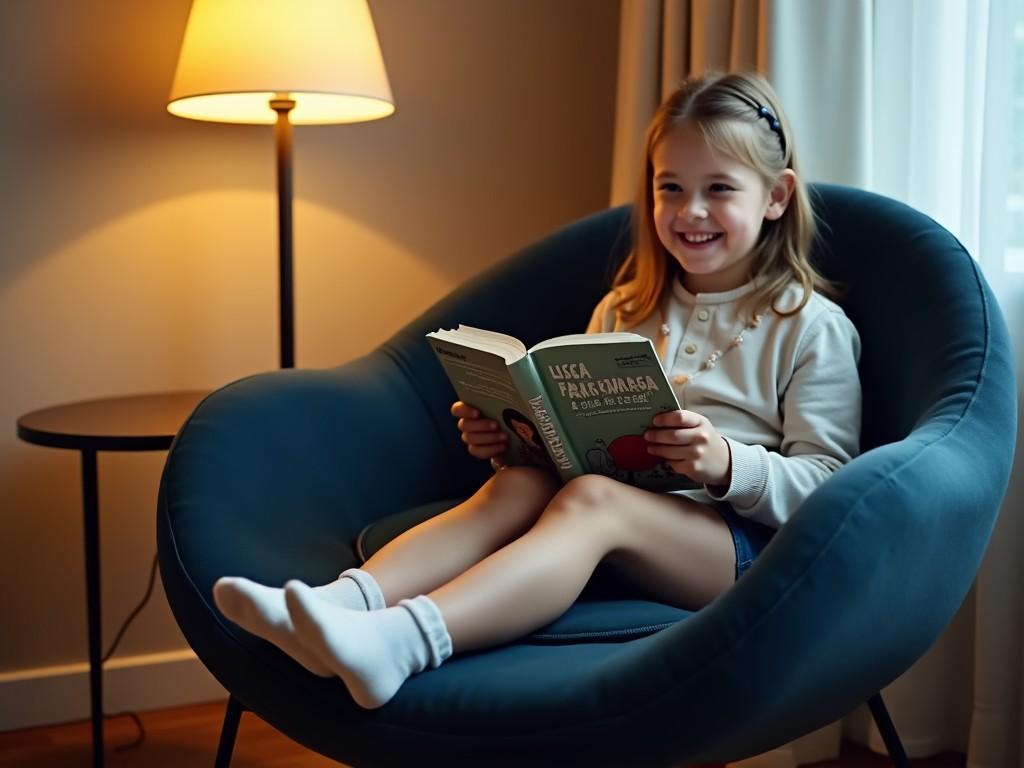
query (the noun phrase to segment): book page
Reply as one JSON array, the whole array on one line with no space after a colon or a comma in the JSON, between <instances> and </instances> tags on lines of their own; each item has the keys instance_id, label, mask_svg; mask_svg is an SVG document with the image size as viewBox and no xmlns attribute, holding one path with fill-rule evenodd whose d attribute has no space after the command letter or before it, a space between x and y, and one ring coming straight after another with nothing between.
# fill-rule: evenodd
<instances>
[{"instance_id":1,"label":"book page","mask_svg":"<svg viewBox=\"0 0 1024 768\"><path fill-rule=\"evenodd\" d=\"M470 347L501 356L508 365L526 356L527 350L521 341L509 335L485 330L460 324L456 330L442 329L427 334L427 338L444 340L454 344Z\"/></svg>"},{"instance_id":2,"label":"book page","mask_svg":"<svg viewBox=\"0 0 1024 768\"><path fill-rule=\"evenodd\" d=\"M529 349L531 354L535 351L561 346L584 345L608 343L635 342L643 343L648 340L644 336L630 332L601 332L603 333L573 334L556 337L540 342Z\"/></svg>"}]
</instances>

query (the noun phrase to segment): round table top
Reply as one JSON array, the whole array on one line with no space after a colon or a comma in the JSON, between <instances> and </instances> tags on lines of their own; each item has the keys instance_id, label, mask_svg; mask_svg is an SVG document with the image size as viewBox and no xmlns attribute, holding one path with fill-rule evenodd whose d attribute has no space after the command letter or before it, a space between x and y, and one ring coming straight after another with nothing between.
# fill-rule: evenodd
<instances>
[{"instance_id":1,"label":"round table top","mask_svg":"<svg viewBox=\"0 0 1024 768\"><path fill-rule=\"evenodd\" d=\"M30 443L50 447L112 451L134 451L161 450L169 448L179 429L203 397L207 396L208 391L184 391L178 392L125 396L70 403L34 411L20 417L17 422L17 436Z\"/></svg>"}]
</instances>

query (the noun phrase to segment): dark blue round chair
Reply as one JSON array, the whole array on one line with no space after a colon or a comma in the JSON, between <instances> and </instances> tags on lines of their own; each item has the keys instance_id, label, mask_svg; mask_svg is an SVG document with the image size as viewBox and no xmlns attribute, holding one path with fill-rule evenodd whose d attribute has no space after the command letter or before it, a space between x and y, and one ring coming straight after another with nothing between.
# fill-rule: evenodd
<instances>
[{"instance_id":1,"label":"dark blue round chair","mask_svg":"<svg viewBox=\"0 0 1024 768\"><path fill-rule=\"evenodd\" d=\"M288 370L251 376L212 393L185 423L168 456L159 494L158 544L162 578L173 613L199 658L231 694L219 760L227 765L240 712L246 707L302 745L355 766L449 765L658 766L739 759L771 749L847 714L903 672L931 645L962 603L985 551L1009 476L1015 435L1016 397L1008 336L1000 311L974 260L954 237L929 218L895 201L848 188L821 185L812 190L822 226L815 259L827 276L847 286L841 303L862 334L863 454L840 470L805 502L740 582L704 610L690 614L619 591L598 574L581 600L555 623L523 641L452 659L439 669L413 677L386 707L366 712L353 703L340 681L315 678L270 645L240 630L218 613L211 599L212 583L229 573L280 586L289 578L325 583L399 531L474 491L491 470L466 454L448 410L454 395L423 334L462 323L509 332L528 343L582 329L629 245L629 210L613 208L572 224L469 282L364 358L331 370Z\"/></svg>"}]
</instances>

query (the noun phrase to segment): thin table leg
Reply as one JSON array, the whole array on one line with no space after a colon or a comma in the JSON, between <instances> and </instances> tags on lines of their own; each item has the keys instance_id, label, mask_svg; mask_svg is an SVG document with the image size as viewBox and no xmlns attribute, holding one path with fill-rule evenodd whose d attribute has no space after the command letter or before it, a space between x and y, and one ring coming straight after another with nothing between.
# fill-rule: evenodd
<instances>
[{"instance_id":1,"label":"thin table leg","mask_svg":"<svg viewBox=\"0 0 1024 768\"><path fill-rule=\"evenodd\" d=\"M102 684L100 579L98 485L97 456L95 450L82 449L82 476L88 635L89 671L93 755L93 768L103 768L104 761L103 706Z\"/></svg>"}]
</instances>

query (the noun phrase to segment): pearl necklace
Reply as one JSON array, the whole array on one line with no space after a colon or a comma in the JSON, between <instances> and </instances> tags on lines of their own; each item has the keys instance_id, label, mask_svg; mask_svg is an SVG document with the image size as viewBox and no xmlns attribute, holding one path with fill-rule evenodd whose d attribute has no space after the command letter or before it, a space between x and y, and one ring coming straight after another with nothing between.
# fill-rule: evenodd
<instances>
[{"instance_id":1,"label":"pearl necklace","mask_svg":"<svg viewBox=\"0 0 1024 768\"><path fill-rule=\"evenodd\" d=\"M717 349L709 355L692 375L682 374L673 377L674 382L684 387L695 378L714 368L722 357L733 349L742 345L746 333L758 327L763 319L763 313L757 313L731 340L724 350ZM663 323L660 328L661 333L666 337L670 336L671 329L667 323Z\"/></svg>"}]
</instances>

